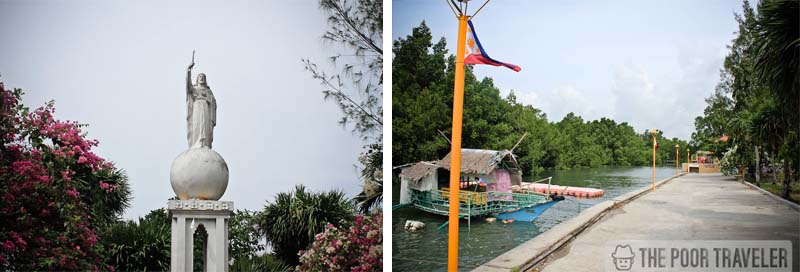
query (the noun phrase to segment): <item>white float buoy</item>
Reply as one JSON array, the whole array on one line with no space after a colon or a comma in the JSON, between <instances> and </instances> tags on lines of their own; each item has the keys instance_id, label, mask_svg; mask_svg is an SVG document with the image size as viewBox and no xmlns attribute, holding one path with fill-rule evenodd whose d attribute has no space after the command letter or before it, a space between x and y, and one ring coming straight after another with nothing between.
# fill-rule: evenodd
<instances>
[{"instance_id":1,"label":"white float buoy","mask_svg":"<svg viewBox=\"0 0 800 272\"><path fill-rule=\"evenodd\" d=\"M409 231L415 231L419 229L424 228L425 224L423 222L411 220L407 220L405 224L405 229Z\"/></svg>"}]
</instances>

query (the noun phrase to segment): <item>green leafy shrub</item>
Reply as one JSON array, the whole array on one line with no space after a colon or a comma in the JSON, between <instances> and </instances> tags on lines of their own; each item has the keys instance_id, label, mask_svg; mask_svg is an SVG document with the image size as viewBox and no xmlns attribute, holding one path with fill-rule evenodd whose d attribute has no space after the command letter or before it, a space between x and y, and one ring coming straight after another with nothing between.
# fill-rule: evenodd
<instances>
[{"instance_id":1,"label":"green leafy shrub","mask_svg":"<svg viewBox=\"0 0 800 272\"><path fill-rule=\"evenodd\" d=\"M108 233L103 238L103 242L106 246L107 262L118 270L125 271L168 271L170 264L171 227L166 212L163 208L152 211L143 218L139 218L138 222L132 221L122 221L111 224Z\"/></svg>"},{"instance_id":2,"label":"green leafy shrub","mask_svg":"<svg viewBox=\"0 0 800 272\"><path fill-rule=\"evenodd\" d=\"M308 192L303 185L297 185L293 192L277 194L273 202L268 202L263 211L255 219L260 233L264 236L278 258L291 265L295 265L299 263L298 253L302 250L308 248L316 234L323 231L326 225L330 223L335 226L344 226L353 220L354 207L352 202L346 198L342 192L334 191L319 193Z\"/></svg>"},{"instance_id":3,"label":"green leafy shrub","mask_svg":"<svg viewBox=\"0 0 800 272\"><path fill-rule=\"evenodd\" d=\"M260 256L242 257L234 259L233 263L230 267L230 271L266 271L277 272L294 271L293 267L283 262L273 255L271 254L265 254Z\"/></svg>"}]
</instances>

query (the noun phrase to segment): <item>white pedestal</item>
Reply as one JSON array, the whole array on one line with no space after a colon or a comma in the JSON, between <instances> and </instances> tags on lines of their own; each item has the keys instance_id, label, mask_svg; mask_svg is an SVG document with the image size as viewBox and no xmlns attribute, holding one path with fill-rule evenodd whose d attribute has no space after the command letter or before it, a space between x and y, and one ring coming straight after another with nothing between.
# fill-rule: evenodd
<instances>
[{"instance_id":1,"label":"white pedestal","mask_svg":"<svg viewBox=\"0 0 800 272\"><path fill-rule=\"evenodd\" d=\"M228 222L233 210L233 202L229 201L192 200L169 200L168 205L168 210L172 219L171 230L171 271L179 272L192 271L193 267L193 260L194 232L202 224L208 233L206 253L206 271L228 271L229 250L228 237Z\"/></svg>"}]
</instances>

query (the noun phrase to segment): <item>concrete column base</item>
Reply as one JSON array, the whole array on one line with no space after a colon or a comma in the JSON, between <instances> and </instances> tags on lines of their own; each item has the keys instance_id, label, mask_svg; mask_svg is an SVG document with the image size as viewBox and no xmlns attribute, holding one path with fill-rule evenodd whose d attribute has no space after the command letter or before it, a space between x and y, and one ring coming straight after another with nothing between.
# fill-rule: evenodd
<instances>
[{"instance_id":1,"label":"concrete column base","mask_svg":"<svg viewBox=\"0 0 800 272\"><path fill-rule=\"evenodd\" d=\"M192 271L193 267L193 261L194 231L201 225L205 228L208 234L206 246L205 271L228 271L229 250L228 237L228 221L234 209L233 202L229 201L193 200L169 200L168 209L171 219L171 271L177 272Z\"/></svg>"}]
</instances>

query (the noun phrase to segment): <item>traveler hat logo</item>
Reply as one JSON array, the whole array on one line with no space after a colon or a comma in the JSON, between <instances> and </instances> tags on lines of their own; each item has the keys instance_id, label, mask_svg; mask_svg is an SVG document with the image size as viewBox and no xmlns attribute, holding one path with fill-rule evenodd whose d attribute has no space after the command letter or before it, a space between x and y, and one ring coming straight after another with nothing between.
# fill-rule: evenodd
<instances>
[{"instance_id":1,"label":"traveler hat logo","mask_svg":"<svg viewBox=\"0 0 800 272\"><path fill-rule=\"evenodd\" d=\"M617 270L627 271L631 269L634 261L634 254L632 250L630 245L625 245L623 246L617 245L614 252L612 254L613 261L615 266Z\"/></svg>"}]
</instances>

